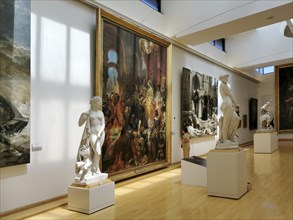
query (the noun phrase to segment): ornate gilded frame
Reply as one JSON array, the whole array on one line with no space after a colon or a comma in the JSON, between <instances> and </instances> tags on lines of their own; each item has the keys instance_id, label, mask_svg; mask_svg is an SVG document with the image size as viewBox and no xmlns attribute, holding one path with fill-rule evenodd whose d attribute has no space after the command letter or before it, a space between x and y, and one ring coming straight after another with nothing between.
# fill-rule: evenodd
<instances>
[{"instance_id":1,"label":"ornate gilded frame","mask_svg":"<svg viewBox=\"0 0 293 220\"><path fill-rule=\"evenodd\" d=\"M105 60L108 59L108 64L111 60L117 68L119 70L115 72L117 78L117 74L120 74L118 65L122 65L121 62L122 57L120 52L113 52L109 55L109 47L105 42L112 42L107 39L103 39L105 34L104 26L113 26L120 31L126 31L131 33L136 37L146 39L147 41L157 45L161 48L166 48L166 64L165 62L166 69L164 85L166 86L165 113L165 140L164 145L166 148L164 152L165 158L158 161L155 160L149 163L141 165L120 170L113 170L116 166L115 161L112 167L106 160L107 159L109 146L107 142L103 145L102 163L101 165L102 171L108 173L110 178L114 181L125 179L131 177L168 166L170 163L171 123L171 70L170 65L172 45L166 40L146 30L141 28L136 25L118 17L102 9L97 8L96 15L96 69L95 90L95 94L103 97L103 109L107 110L110 102L109 98L105 98L105 95L109 96L105 91L112 87L107 87L110 78L109 71L106 73L105 65ZM122 134L122 122L121 124L121 129L118 137L121 138ZM119 93L124 94L117 97L123 97L127 92L121 93L119 88ZM104 46L107 47L108 54L104 51ZM133 133L141 135L140 132L133 132ZM106 36L112 37L108 32ZM121 151L115 150L113 154ZM161 87L163 79L160 79ZM130 147L125 145L123 148L128 147L129 150ZM106 133L111 131L108 131L106 126ZM119 143L117 138L115 143ZM123 40L118 39L119 42ZM125 88L123 91L127 91ZM108 79L108 81L104 79ZM107 125L107 118L106 123Z\"/></svg>"}]
</instances>

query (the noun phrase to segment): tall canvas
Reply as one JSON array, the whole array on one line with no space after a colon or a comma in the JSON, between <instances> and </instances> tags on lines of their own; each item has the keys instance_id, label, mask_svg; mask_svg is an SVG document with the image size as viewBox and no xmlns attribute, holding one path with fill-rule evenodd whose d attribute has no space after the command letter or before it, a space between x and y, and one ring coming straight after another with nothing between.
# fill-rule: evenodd
<instances>
[{"instance_id":1,"label":"tall canvas","mask_svg":"<svg viewBox=\"0 0 293 220\"><path fill-rule=\"evenodd\" d=\"M30 10L31 0L1 0L0 3L0 167L4 167L29 163L30 161L30 131L29 127L30 107Z\"/></svg>"},{"instance_id":2,"label":"tall canvas","mask_svg":"<svg viewBox=\"0 0 293 220\"><path fill-rule=\"evenodd\" d=\"M292 63L274 67L277 70L275 71L276 77L275 76L276 84L276 97L277 103L276 107L277 117L277 122L278 126L277 126L279 133L292 133L293 129L293 64Z\"/></svg>"},{"instance_id":3,"label":"tall canvas","mask_svg":"<svg viewBox=\"0 0 293 220\"><path fill-rule=\"evenodd\" d=\"M167 47L143 35L137 33L133 30L113 22L107 19L103 19L102 25L103 29L102 36L103 41L102 46L103 50L102 63L102 85L103 111L105 116L106 126L105 130L106 134L105 141L102 150L102 171L109 174L112 180L116 180L139 174L160 168L167 165L167 149L166 134L167 130L166 115L167 109L166 105L167 99Z\"/></svg>"},{"instance_id":4,"label":"tall canvas","mask_svg":"<svg viewBox=\"0 0 293 220\"><path fill-rule=\"evenodd\" d=\"M193 137L197 137L208 136L217 134L217 127L218 123L217 120L218 106L217 102L218 98L218 80L208 75L204 74L191 70L187 68L183 68L182 75L182 91L181 95L182 123L182 132L189 132Z\"/></svg>"}]
</instances>

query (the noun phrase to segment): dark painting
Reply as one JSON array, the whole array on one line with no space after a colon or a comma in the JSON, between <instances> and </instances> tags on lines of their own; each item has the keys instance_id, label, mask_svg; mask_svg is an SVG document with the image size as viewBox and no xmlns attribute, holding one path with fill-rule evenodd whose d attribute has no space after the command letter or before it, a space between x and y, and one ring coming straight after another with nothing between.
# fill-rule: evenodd
<instances>
[{"instance_id":1,"label":"dark painting","mask_svg":"<svg viewBox=\"0 0 293 220\"><path fill-rule=\"evenodd\" d=\"M29 128L30 106L30 8L31 0L1 0L0 3L0 89L0 167L4 167L9 166L30 163L30 132Z\"/></svg>"},{"instance_id":2,"label":"dark painting","mask_svg":"<svg viewBox=\"0 0 293 220\"><path fill-rule=\"evenodd\" d=\"M198 72L183 68L182 75L182 92L181 96L182 120L182 131L191 133L191 137L197 137L213 135L217 135L217 118L218 106L217 102L218 98L218 80L210 76Z\"/></svg>"},{"instance_id":3,"label":"dark painting","mask_svg":"<svg viewBox=\"0 0 293 220\"><path fill-rule=\"evenodd\" d=\"M252 130L257 129L257 118L258 106L257 108L258 104L258 100L254 98L250 98L249 103L249 129Z\"/></svg>"},{"instance_id":4,"label":"dark painting","mask_svg":"<svg viewBox=\"0 0 293 220\"><path fill-rule=\"evenodd\" d=\"M278 102L277 107L278 105L278 130L281 131L285 131L292 132L293 130L293 66L292 64L290 65L286 65L281 67L277 67L276 77L277 81L277 86Z\"/></svg>"},{"instance_id":5,"label":"dark painting","mask_svg":"<svg viewBox=\"0 0 293 220\"><path fill-rule=\"evenodd\" d=\"M136 34L128 30L105 20L103 22L103 88L103 110L106 122L106 136L102 151L102 171L113 175L131 170L136 174L145 171L147 166L154 163L159 163L167 160L166 151L166 101L167 89L166 81L167 65L167 48L142 36Z\"/></svg>"}]
</instances>

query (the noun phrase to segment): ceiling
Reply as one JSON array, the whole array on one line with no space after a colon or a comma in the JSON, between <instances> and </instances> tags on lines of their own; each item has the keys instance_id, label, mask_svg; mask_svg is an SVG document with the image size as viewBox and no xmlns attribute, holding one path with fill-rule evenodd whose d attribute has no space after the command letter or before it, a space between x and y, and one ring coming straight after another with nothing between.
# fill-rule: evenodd
<instances>
[{"instance_id":1,"label":"ceiling","mask_svg":"<svg viewBox=\"0 0 293 220\"><path fill-rule=\"evenodd\" d=\"M174 37L175 39L184 44L191 45L193 46L199 44L204 43L211 40L229 37L229 36L248 31L276 23L284 21L289 20L293 17L293 2L281 5L272 4L255 11L252 10L248 11L248 10L240 16L240 12L237 16L237 12L243 11L245 7L246 8L250 8L256 6L256 1L229 1L230 3L232 2L231 7L226 9L219 14L215 15L209 14L211 15L205 18L204 17L204 21L199 21L188 27L183 31L177 32ZM225 19L221 18L226 16L230 15L230 20L229 18ZM223 22L217 22L217 20L221 20ZM262 1L261 3L268 2L266 1ZM220 0L221 4L224 2ZM280 3L283 1L279 1Z\"/></svg>"},{"instance_id":2,"label":"ceiling","mask_svg":"<svg viewBox=\"0 0 293 220\"><path fill-rule=\"evenodd\" d=\"M138 0L81 0L83 1L112 11L121 16L133 21L142 27L146 27L185 45L193 47L219 38L228 38L232 36L266 26L289 20L293 18L293 0L277 0L161 0L162 12L159 13Z\"/></svg>"}]
</instances>

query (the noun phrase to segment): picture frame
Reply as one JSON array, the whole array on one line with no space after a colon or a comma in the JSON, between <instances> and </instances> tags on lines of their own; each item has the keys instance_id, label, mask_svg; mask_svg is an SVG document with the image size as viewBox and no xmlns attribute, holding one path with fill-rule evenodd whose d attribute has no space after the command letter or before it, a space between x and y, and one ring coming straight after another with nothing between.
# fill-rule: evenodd
<instances>
[{"instance_id":1,"label":"picture frame","mask_svg":"<svg viewBox=\"0 0 293 220\"><path fill-rule=\"evenodd\" d=\"M110 174L108 175L113 181L117 181L165 167L170 164L170 156L171 130L170 125L171 93L171 81L169 64L171 47L169 42L127 21L117 17L102 9L97 8L96 56L96 77L95 94L103 97L103 110L105 117L106 129L105 127L106 137L102 149L101 171Z\"/></svg>"},{"instance_id":2,"label":"picture frame","mask_svg":"<svg viewBox=\"0 0 293 220\"><path fill-rule=\"evenodd\" d=\"M189 132L191 138L194 138L208 136L213 136L217 135L218 118L218 80L206 74L200 73L196 71L183 67L182 71L181 84L181 116L182 134Z\"/></svg>"},{"instance_id":3,"label":"picture frame","mask_svg":"<svg viewBox=\"0 0 293 220\"><path fill-rule=\"evenodd\" d=\"M293 131L293 63L289 64L288 64L277 66L275 68L275 75L276 73L275 82L275 87L276 101L277 99L276 106L277 129L279 133L292 133Z\"/></svg>"}]
</instances>

